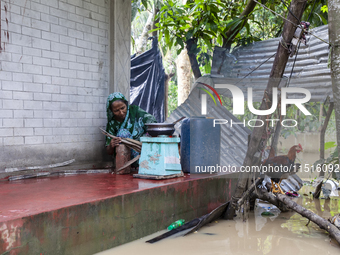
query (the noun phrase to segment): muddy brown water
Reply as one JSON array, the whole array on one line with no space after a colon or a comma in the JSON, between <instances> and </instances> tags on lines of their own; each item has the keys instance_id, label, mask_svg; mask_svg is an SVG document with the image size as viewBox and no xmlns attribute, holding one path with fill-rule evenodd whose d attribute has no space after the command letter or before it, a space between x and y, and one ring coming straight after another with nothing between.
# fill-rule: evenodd
<instances>
[{"instance_id":1,"label":"muddy brown water","mask_svg":"<svg viewBox=\"0 0 340 255\"><path fill-rule=\"evenodd\" d=\"M169 238L153 244L145 243L145 241L150 239L165 232L161 231L140 239L97 254L98 255L110 255L115 254L128 255L132 254L145 255L176 254L201 255L230 254L266 254L287 255L306 254L310 255L329 254L338 254L340 251L340 246L315 224L311 222L306 226L308 220L293 212L280 213L275 217L262 217L260 211L256 210L250 213L248 221L245 222L239 217L231 221L220 220L209 224L194 233L184 237ZM339 197L334 197L330 200L321 199L314 201L308 191L313 190L312 186L304 186L300 193L300 198L295 198L295 201L316 213L325 218L331 217L340 212L340 202Z\"/></svg>"}]
</instances>

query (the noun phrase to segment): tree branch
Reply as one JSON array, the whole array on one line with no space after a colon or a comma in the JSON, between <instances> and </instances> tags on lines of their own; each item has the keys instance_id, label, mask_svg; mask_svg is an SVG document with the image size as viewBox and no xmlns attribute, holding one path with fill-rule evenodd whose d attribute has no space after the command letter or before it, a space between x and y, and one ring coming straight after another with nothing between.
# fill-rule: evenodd
<instances>
[{"instance_id":1,"label":"tree branch","mask_svg":"<svg viewBox=\"0 0 340 255\"><path fill-rule=\"evenodd\" d=\"M231 28L227 31L224 38L223 39L223 43L222 47L228 49L228 51L230 51L231 45L239 31L241 31L246 23L247 22L243 22L242 26L239 26L233 29ZM242 18L247 16L253 11L256 6L256 2L252 1L254 0L249 0L245 8L240 15L239 18Z\"/></svg>"},{"instance_id":2,"label":"tree branch","mask_svg":"<svg viewBox=\"0 0 340 255\"><path fill-rule=\"evenodd\" d=\"M275 197L272 193L264 192L261 194L259 194L259 198L260 196L262 200L265 200L277 206L280 202L287 206L288 208L293 210L316 224L322 229L326 230L340 245L340 232L338 228L323 218L309 210L299 205L285 195L281 194L279 194Z\"/></svg>"},{"instance_id":3,"label":"tree branch","mask_svg":"<svg viewBox=\"0 0 340 255\"><path fill-rule=\"evenodd\" d=\"M186 41L186 47L188 54L190 62L195 79L195 80L202 76L200 71L197 59L196 54L192 52L192 50L193 46L197 44L197 40L196 40L192 38Z\"/></svg>"}]
</instances>

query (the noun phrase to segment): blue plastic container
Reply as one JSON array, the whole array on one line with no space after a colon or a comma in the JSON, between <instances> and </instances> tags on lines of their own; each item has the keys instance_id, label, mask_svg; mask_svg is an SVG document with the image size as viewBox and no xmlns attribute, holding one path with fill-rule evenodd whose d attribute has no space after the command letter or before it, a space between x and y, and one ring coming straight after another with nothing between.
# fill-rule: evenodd
<instances>
[{"instance_id":1,"label":"blue plastic container","mask_svg":"<svg viewBox=\"0 0 340 255\"><path fill-rule=\"evenodd\" d=\"M197 173L209 173L215 169L220 163L220 151L221 133L221 129L220 125L213 126L213 119L208 119L204 117L193 117L186 119L182 122L181 131L181 164L183 172L192 174Z\"/></svg>"}]
</instances>

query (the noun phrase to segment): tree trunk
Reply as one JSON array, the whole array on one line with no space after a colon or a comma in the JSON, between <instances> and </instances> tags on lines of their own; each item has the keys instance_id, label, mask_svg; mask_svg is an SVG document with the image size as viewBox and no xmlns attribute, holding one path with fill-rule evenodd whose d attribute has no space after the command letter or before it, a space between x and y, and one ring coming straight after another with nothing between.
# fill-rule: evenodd
<instances>
[{"instance_id":1,"label":"tree trunk","mask_svg":"<svg viewBox=\"0 0 340 255\"><path fill-rule=\"evenodd\" d=\"M272 106L272 92L273 88L278 86L283 75L289 55L288 50L280 42L278 48L274 61L269 80L263 98L260 109L262 110L267 109ZM266 139L263 135L266 130L266 124L261 127L255 127L251 135L250 141L243 166L252 166L256 160L257 161L261 154L260 146L264 146ZM240 175L232 201L232 206L235 210L237 207L237 202L242 195L245 189L247 181L251 173L243 172ZM293 37L296 27L290 22L286 21L283 28L282 39L285 43L290 43ZM301 19L305 7L306 1L297 0L293 0L290 5L290 9L295 16ZM290 12L287 19L296 24L296 19ZM259 119L266 123L265 119L270 119L271 115L269 116L258 116ZM233 209L229 206L228 211ZM233 215L233 213L229 213L226 215Z\"/></svg>"},{"instance_id":2,"label":"tree trunk","mask_svg":"<svg viewBox=\"0 0 340 255\"><path fill-rule=\"evenodd\" d=\"M333 111L334 106L334 102L330 102L329 108L327 112L325 120L320 132L320 159L324 159L325 157L325 147L325 134L330 118Z\"/></svg>"},{"instance_id":3,"label":"tree trunk","mask_svg":"<svg viewBox=\"0 0 340 255\"><path fill-rule=\"evenodd\" d=\"M157 28L155 24L157 24L159 22L159 18L155 20L154 21L152 27L152 29L156 29ZM158 30L156 30L152 32L152 36L154 37L158 37ZM155 12L154 16L156 16L159 11L159 8L155 7L157 8L154 8L154 14Z\"/></svg>"},{"instance_id":4,"label":"tree trunk","mask_svg":"<svg viewBox=\"0 0 340 255\"><path fill-rule=\"evenodd\" d=\"M233 29L231 28L227 31L224 38L223 39L223 45L222 47L227 49L228 51L229 52L232 44L235 38L239 31L241 31L244 26L246 22L244 22L242 26L239 26ZM256 6L256 2L252 1L254 0L249 0L245 8L240 15L240 18L248 16L254 9Z\"/></svg>"},{"instance_id":5,"label":"tree trunk","mask_svg":"<svg viewBox=\"0 0 340 255\"><path fill-rule=\"evenodd\" d=\"M165 108L164 106L165 110L165 120L167 119L168 115L168 97L169 83L170 79L176 74L172 73L169 73L171 74L165 74L165 101L164 100Z\"/></svg>"},{"instance_id":6,"label":"tree trunk","mask_svg":"<svg viewBox=\"0 0 340 255\"><path fill-rule=\"evenodd\" d=\"M319 118L319 125L320 125L318 130L320 131L322 127L322 123L323 111L323 104L321 101L320 105Z\"/></svg>"},{"instance_id":7,"label":"tree trunk","mask_svg":"<svg viewBox=\"0 0 340 255\"><path fill-rule=\"evenodd\" d=\"M174 74L171 69L170 73L171 72L170 74L165 73L164 86L164 103L165 121L168 117L168 106L169 100L168 102L169 88L169 82L171 79L175 74ZM152 26L150 27L151 29L155 29L157 28L156 25L159 21L159 19L154 19L158 12L159 12L159 7L158 9L159 4L157 0L154 1L153 13ZM152 31L152 37L157 38L158 36L158 31L156 30L154 31ZM163 61L166 61L166 57L163 56ZM149 28L149 27L147 24L145 27Z\"/></svg>"},{"instance_id":8,"label":"tree trunk","mask_svg":"<svg viewBox=\"0 0 340 255\"><path fill-rule=\"evenodd\" d=\"M338 152L340 152L340 49L339 45L340 41L340 1L330 0L328 2L328 18L329 38L329 42L331 45L331 72L332 82L333 96L334 106L336 121L336 126L337 140Z\"/></svg>"},{"instance_id":9,"label":"tree trunk","mask_svg":"<svg viewBox=\"0 0 340 255\"><path fill-rule=\"evenodd\" d=\"M274 150L274 154L277 155L277 150L278 152L277 147L278 143L282 128L281 122L279 120L276 124L275 132L273 137L272 140L271 146L271 150Z\"/></svg>"},{"instance_id":10,"label":"tree trunk","mask_svg":"<svg viewBox=\"0 0 340 255\"><path fill-rule=\"evenodd\" d=\"M154 22L155 11L153 10L154 11L150 13L142 33L138 39L136 50L136 53L139 55L145 51L146 49L147 43L149 36L149 29L150 31L152 27Z\"/></svg>"},{"instance_id":11,"label":"tree trunk","mask_svg":"<svg viewBox=\"0 0 340 255\"><path fill-rule=\"evenodd\" d=\"M325 148L324 150L325 144L325 133L331 116L334 106L334 102L330 102L329 108L326 115L325 121L320 132L320 159L324 159L326 157L324 156ZM322 180L317 186L314 193L314 198L319 198L321 191L321 189L323 182ZM319 177L323 177L324 175L324 171L320 171Z\"/></svg>"},{"instance_id":12,"label":"tree trunk","mask_svg":"<svg viewBox=\"0 0 340 255\"><path fill-rule=\"evenodd\" d=\"M177 71L177 76L178 96L178 106L182 104L188 97L190 92L191 78L191 67L189 57L186 49L183 49L179 55L178 55L176 63Z\"/></svg>"}]
</instances>

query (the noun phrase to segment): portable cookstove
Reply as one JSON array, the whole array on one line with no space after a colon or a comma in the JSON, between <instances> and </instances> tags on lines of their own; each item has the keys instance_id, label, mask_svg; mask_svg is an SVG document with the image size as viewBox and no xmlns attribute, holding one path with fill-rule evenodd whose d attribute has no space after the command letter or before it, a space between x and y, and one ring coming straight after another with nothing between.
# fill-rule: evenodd
<instances>
[{"instance_id":1,"label":"portable cookstove","mask_svg":"<svg viewBox=\"0 0 340 255\"><path fill-rule=\"evenodd\" d=\"M166 135L160 135L157 137L141 137L140 140L142 144L141 156L139 160L139 169L138 174L132 175L137 178L152 179L165 179L183 176L179 156L178 145L180 141L180 137L170 137Z\"/></svg>"}]
</instances>

